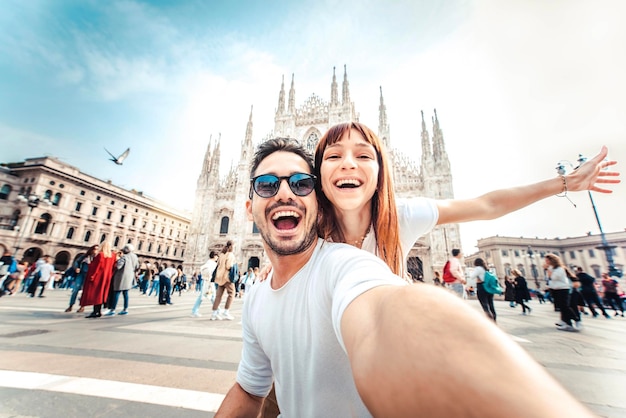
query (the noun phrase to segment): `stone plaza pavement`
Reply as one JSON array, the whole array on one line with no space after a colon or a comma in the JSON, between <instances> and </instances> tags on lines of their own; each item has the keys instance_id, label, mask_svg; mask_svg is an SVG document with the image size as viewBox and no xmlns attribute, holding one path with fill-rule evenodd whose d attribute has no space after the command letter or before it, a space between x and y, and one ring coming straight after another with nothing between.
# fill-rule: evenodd
<instances>
[{"instance_id":1,"label":"stone plaza pavement","mask_svg":"<svg viewBox=\"0 0 626 418\"><path fill-rule=\"evenodd\" d=\"M213 416L225 394L234 381L241 348L241 299L236 299L231 310L235 317L235 321L210 321L210 302L202 302L202 318L190 318L190 312L197 295L191 292L173 296L173 306L159 306L155 297L142 296L135 290L131 291L129 315L84 319L86 313L64 313L70 294L68 290L50 290L44 298L29 298L22 294L0 298L0 417L148 417L155 416L200 417ZM521 316L519 308L512 309L505 302L496 302L499 326L525 349L579 399L601 417L626 417L626 318L611 319L584 317L585 331L578 333L558 332L553 325L558 318L551 305L532 301L533 315ZM468 302L474 309L480 309L475 299Z\"/></svg>"}]
</instances>

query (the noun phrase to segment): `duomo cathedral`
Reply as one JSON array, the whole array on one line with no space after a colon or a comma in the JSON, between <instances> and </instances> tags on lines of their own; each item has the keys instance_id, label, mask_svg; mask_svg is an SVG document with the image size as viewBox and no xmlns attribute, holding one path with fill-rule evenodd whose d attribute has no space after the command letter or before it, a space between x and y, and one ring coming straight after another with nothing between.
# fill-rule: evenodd
<instances>
[{"instance_id":1,"label":"duomo cathedral","mask_svg":"<svg viewBox=\"0 0 626 418\"><path fill-rule=\"evenodd\" d=\"M221 137L209 142L197 184L195 202L186 247L184 265L194 272L207 260L210 250L220 250L229 239L235 243L234 252L242 270L263 264L265 260L262 239L253 222L247 219L245 205L249 190L250 163L256 145L261 142L253 139L253 115L251 111L242 143L239 161L224 178L219 175ZM378 134L389 152L393 170L395 187L397 197L423 196L439 199L453 198L452 175L441 128L435 110L429 132L422 112L420 138L414 138L415 146L414 153L407 154L393 148L385 105L381 87L379 109ZM287 95L283 78L278 96L278 104L274 119L274 130L263 138L288 137L297 139L313 152L319 139L328 128L338 123L360 120L351 98L346 66L340 91L334 68L330 88L330 101L313 94L308 97L301 106L296 106L296 88L293 74ZM452 248L461 248L458 223L437 227L414 244L408 259L408 270L414 278L421 278L431 281L435 270L441 270ZM376 131L375 127L365 122L371 128Z\"/></svg>"}]
</instances>

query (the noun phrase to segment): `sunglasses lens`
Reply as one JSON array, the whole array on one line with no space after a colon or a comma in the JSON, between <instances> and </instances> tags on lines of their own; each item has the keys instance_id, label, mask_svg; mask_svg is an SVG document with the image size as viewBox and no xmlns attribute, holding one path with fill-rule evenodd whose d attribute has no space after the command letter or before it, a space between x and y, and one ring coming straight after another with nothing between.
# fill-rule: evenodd
<instances>
[{"instance_id":1,"label":"sunglasses lens","mask_svg":"<svg viewBox=\"0 0 626 418\"><path fill-rule=\"evenodd\" d=\"M289 179L289 184L290 188L295 195L300 196L306 196L312 192L315 184L313 179L310 175L302 173L292 175Z\"/></svg>"},{"instance_id":2,"label":"sunglasses lens","mask_svg":"<svg viewBox=\"0 0 626 418\"><path fill-rule=\"evenodd\" d=\"M254 189L257 194L261 197L266 198L274 196L277 193L280 180L275 176L271 175L263 175L258 177L254 181Z\"/></svg>"},{"instance_id":3,"label":"sunglasses lens","mask_svg":"<svg viewBox=\"0 0 626 418\"><path fill-rule=\"evenodd\" d=\"M304 173L297 173L287 177L279 177L269 174L259 176L253 179L253 188L257 195L263 198L269 198L276 195L280 187L280 182L283 180L287 180L290 190L296 195L302 197L309 195L314 190L315 184L315 179L312 175Z\"/></svg>"}]
</instances>

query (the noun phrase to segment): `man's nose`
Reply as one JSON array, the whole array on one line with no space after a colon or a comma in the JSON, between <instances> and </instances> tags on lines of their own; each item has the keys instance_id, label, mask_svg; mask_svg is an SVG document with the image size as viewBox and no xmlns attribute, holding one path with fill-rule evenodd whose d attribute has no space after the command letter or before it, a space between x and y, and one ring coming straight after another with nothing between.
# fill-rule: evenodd
<instances>
[{"instance_id":1,"label":"man's nose","mask_svg":"<svg viewBox=\"0 0 626 418\"><path fill-rule=\"evenodd\" d=\"M288 179L281 179L279 185L278 191L274 197L276 201L285 200L292 200L294 196L294 194L291 190L288 183Z\"/></svg>"}]
</instances>

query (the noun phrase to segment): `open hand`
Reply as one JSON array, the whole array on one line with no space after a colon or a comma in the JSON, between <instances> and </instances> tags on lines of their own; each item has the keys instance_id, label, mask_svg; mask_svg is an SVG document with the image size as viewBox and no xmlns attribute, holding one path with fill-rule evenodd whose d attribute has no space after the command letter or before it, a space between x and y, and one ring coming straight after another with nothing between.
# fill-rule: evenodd
<instances>
[{"instance_id":1,"label":"open hand","mask_svg":"<svg viewBox=\"0 0 626 418\"><path fill-rule=\"evenodd\" d=\"M607 171L608 167L615 165L618 161L605 161L608 151L607 146L602 146L600 152L594 157L585 162L567 176L567 183L569 191L577 191L588 190L603 193L612 193L612 190L606 188L600 187L600 184L616 184L621 182L621 180L613 177L620 177L620 173L616 171Z\"/></svg>"}]
</instances>

